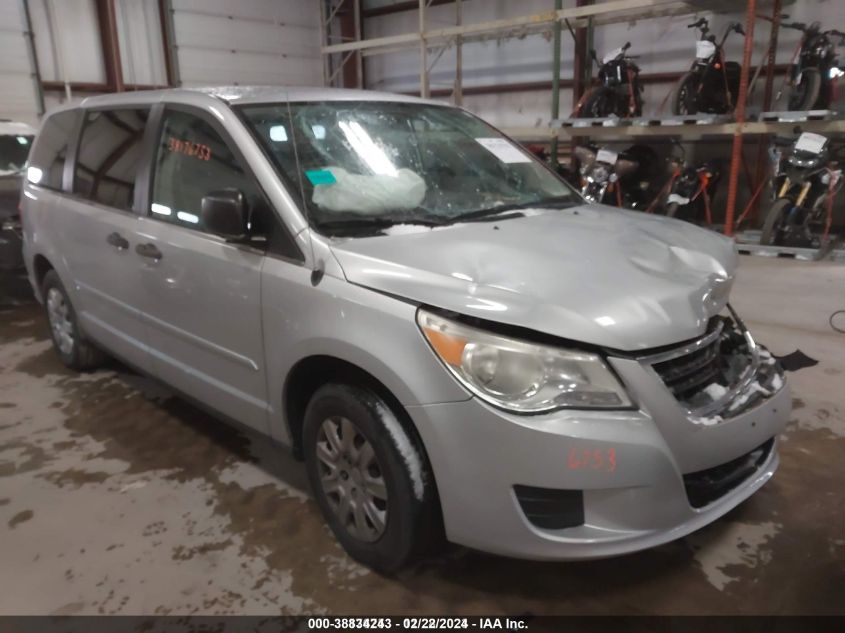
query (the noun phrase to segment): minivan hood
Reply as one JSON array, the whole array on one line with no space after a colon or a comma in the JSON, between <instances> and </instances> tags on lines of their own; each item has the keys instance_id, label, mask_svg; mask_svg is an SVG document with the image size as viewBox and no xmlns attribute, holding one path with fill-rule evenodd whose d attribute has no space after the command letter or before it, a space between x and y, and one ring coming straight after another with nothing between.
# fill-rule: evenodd
<instances>
[{"instance_id":1,"label":"minivan hood","mask_svg":"<svg viewBox=\"0 0 845 633\"><path fill-rule=\"evenodd\" d=\"M525 217L453 225L438 228L412 227L388 236L335 240L331 246L349 282L465 315L525 328L579 342L628 351L641 350L679 342L704 334L709 319L724 308L733 282L737 258L732 240L681 221L596 205L585 205L563 210L540 209L524 211Z\"/></svg>"}]
</instances>

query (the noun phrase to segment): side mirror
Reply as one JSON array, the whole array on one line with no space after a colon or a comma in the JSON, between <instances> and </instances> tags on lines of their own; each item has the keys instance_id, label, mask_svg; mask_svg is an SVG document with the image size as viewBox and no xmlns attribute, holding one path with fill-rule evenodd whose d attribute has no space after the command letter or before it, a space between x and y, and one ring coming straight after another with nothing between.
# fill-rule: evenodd
<instances>
[{"instance_id":1,"label":"side mirror","mask_svg":"<svg viewBox=\"0 0 845 633\"><path fill-rule=\"evenodd\" d=\"M245 196L241 191L234 189L226 189L210 192L202 198L201 207L201 217L203 225L207 231L230 240L237 240L244 239L247 235L247 214Z\"/></svg>"}]
</instances>

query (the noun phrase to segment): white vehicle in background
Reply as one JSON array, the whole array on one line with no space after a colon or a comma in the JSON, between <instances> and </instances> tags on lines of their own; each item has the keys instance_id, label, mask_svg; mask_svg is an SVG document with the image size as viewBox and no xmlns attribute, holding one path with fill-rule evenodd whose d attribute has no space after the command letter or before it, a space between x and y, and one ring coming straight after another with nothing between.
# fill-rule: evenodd
<instances>
[{"instance_id":1,"label":"white vehicle in background","mask_svg":"<svg viewBox=\"0 0 845 633\"><path fill-rule=\"evenodd\" d=\"M21 226L18 207L24 168L36 130L27 124L0 119L0 271L16 270L23 267L21 233Z\"/></svg>"}]
</instances>

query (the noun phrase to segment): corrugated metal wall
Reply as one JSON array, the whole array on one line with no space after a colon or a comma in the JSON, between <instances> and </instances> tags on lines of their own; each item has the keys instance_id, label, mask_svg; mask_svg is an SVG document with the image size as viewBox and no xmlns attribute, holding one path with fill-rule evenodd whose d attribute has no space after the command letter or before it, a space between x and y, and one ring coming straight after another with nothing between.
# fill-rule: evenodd
<instances>
[{"instance_id":1,"label":"corrugated metal wall","mask_svg":"<svg viewBox=\"0 0 845 633\"><path fill-rule=\"evenodd\" d=\"M139 85L167 85L167 74L158 3L154 0L117 0L116 5L116 22L120 47L122 74L125 83Z\"/></svg>"},{"instance_id":2,"label":"corrugated metal wall","mask_svg":"<svg viewBox=\"0 0 845 633\"><path fill-rule=\"evenodd\" d=\"M37 120L38 107L37 98L29 57L25 32L25 20L20 2L9 0L0 3L0 118L6 118L33 123Z\"/></svg>"},{"instance_id":3,"label":"corrugated metal wall","mask_svg":"<svg viewBox=\"0 0 845 633\"><path fill-rule=\"evenodd\" d=\"M183 85L236 84L317 85L322 84L319 25L319 4L312 0L172 0L176 58ZM42 81L62 83L105 84L106 74L95 0L28 0ZM167 73L158 0L115 0L115 20L118 32L123 80L125 84L166 85ZM38 123L37 99L25 35L22 0L0 0L0 117ZM67 100L63 90L52 90L44 94L47 110ZM90 88L84 93L74 92L71 99L75 101L93 93Z\"/></svg>"},{"instance_id":4,"label":"corrugated metal wall","mask_svg":"<svg viewBox=\"0 0 845 633\"><path fill-rule=\"evenodd\" d=\"M184 85L197 85L219 83L303 85L321 85L321 71L319 21L319 4L314 0L240 0L236 2L225 0L173 0L174 22L181 79Z\"/></svg>"}]
</instances>

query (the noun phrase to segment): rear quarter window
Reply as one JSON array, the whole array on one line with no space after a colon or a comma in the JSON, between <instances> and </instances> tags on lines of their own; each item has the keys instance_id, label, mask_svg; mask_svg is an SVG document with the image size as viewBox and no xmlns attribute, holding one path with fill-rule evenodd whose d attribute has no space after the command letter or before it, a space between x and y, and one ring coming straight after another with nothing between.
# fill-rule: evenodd
<instances>
[{"instance_id":1,"label":"rear quarter window","mask_svg":"<svg viewBox=\"0 0 845 633\"><path fill-rule=\"evenodd\" d=\"M132 210L136 177L139 169L145 128L149 113L148 109L126 109L88 111L80 140L75 170L74 192L104 205L127 211Z\"/></svg>"},{"instance_id":2,"label":"rear quarter window","mask_svg":"<svg viewBox=\"0 0 845 633\"><path fill-rule=\"evenodd\" d=\"M76 127L79 114L79 110L69 110L50 115L43 124L30 155L30 167L27 176L32 183L54 190L62 190L64 164L67 160L69 144Z\"/></svg>"}]
</instances>

